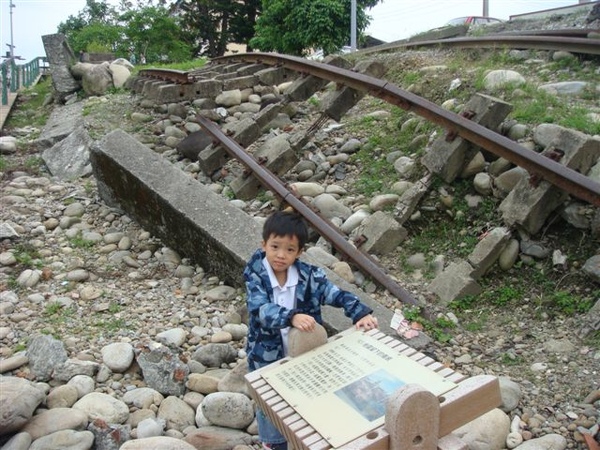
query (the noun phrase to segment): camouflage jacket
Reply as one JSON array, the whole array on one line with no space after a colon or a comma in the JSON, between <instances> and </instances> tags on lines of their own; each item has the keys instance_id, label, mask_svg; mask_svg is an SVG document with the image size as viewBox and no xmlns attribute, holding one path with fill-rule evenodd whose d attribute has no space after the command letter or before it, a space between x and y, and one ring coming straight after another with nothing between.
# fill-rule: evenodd
<instances>
[{"instance_id":1,"label":"camouflage jacket","mask_svg":"<svg viewBox=\"0 0 600 450\"><path fill-rule=\"evenodd\" d=\"M298 260L294 264L298 270L299 278L295 296L295 308L290 310L276 304L273 300L273 292L268 274L262 263L265 253L259 249L254 254L244 269L244 276L247 293L247 303L249 318L249 329L247 341L247 356L250 371L263 367L284 357L283 345L280 330L291 325L291 318L297 313L310 314L320 325L322 321L321 305L328 305L344 309L345 315L355 323L366 315L371 314L372 310L360 302L359 298L351 292L342 290L328 280L323 269Z\"/></svg>"}]
</instances>

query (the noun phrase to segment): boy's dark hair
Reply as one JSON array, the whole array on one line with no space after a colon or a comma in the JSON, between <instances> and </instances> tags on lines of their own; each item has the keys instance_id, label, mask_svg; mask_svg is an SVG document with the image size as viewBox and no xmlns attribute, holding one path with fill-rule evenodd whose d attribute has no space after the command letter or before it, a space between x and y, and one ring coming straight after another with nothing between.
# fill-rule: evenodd
<instances>
[{"instance_id":1,"label":"boy's dark hair","mask_svg":"<svg viewBox=\"0 0 600 450\"><path fill-rule=\"evenodd\" d=\"M266 242L271 235L280 236L296 236L299 242L300 249L303 249L308 239L308 228L302 216L294 212L284 211L277 211L267 218L263 228L262 238Z\"/></svg>"}]
</instances>

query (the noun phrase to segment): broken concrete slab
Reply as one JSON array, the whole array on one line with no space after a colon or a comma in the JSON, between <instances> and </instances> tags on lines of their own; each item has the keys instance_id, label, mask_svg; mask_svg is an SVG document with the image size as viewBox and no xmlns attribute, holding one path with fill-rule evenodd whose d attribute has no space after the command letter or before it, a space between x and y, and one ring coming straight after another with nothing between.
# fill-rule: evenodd
<instances>
[{"instance_id":1,"label":"broken concrete slab","mask_svg":"<svg viewBox=\"0 0 600 450\"><path fill-rule=\"evenodd\" d=\"M299 160L296 154L288 141L289 135L282 134L266 141L259 149L254 152L254 158L273 174L282 175L296 165ZM242 175L232 181L230 185L237 199L247 200L253 198L258 192L261 186L259 181L253 175Z\"/></svg>"},{"instance_id":2,"label":"broken concrete slab","mask_svg":"<svg viewBox=\"0 0 600 450\"><path fill-rule=\"evenodd\" d=\"M41 149L45 149L51 147L56 143L70 135L81 122L83 106L81 102L71 104L54 108L48 120L35 144Z\"/></svg>"},{"instance_id":3,"label":"broken concrete slab","mask_svg":"<svg viewBox=\"0 0 600 450\"><path fill-rule=\"evenodd\" d=\"M285 95L287 101L304 101L311 97L316 92L324 87L329 81L312 75L308 75L296 79L287 89ZM351 69L352 65L348 60L337 55L329 56L324 60L324 63L337 67L347 69Z\"/></svg>"},{"instance_id":4,"label":"broken concrete slab","mask_svg":"<svg viewBox=\"0 0 600 450\"><path fill-rule=\"evenodd\" d=\"M471 276L474 271L473 267L466 261L462 260L451 264L429 284L427 289L431 292L437 295L443 304L447 304L456 299L471 295L479 295L483 289Z\"/></svg>"},{"instance_id":5,"label":"broken concrete slab","mask_svg":"<svg viewBox=\"0 0 600 450\"><path fill-rule=\"evenodd\" d=\"M344 86L340 89L329 93L323 100L323 112L329 117L337 122L339 122L343 116L350 109L360 100L366 95L366 92L360 91ZM353 71L373 77L380 78L385 73L385 69L382 63L374 61L365 60L360 62L354 67Z\"/></svg>"},{"instance_id":6,"label":"broken concrete slab","mask_svg":"<svg viewBox=\"0 0 600 450\"><path fill-rule=\"evenodd\" d=\"M501 227L496 227L488 232L480 241L468 257L468 261L475 270L470 274L476 280L482 277L499 258L511 236L510 232L507 228Z\"/></svg>"},{"instance_id":7,"label":"broken concrete slab","mask_svg":"<svg viewBox=\"0 0 600 450\"><path fill-rule=\"evenodd\" d=\"M364 239L364 241L359 247L366 252L380 255L388 253L394 250L408 235L408 231L403 227L393 218L382 211L377 211L363 221L356 231L356 235Z\"/></svg>"},{"instance_id":8,"label":"broken concrete slab","mask_svg":"<svg viewBox=\"0 0 600 450\"><path fill-rule=\"evenodd\" d=\"M445 181L449 183L458 177L463 169L481 148L458 136L454 137L449 133L435 140L430 149L423 157L421 161L430 171L438 175ZM496 129L512 109L512 105L494 97L482 94L475 94L465 106L462 115L467 117L472 121L492 130Z\"/></svg>"},{"instance_id":9,"label":"broken concrete slab","mask_svg":"<svg viewBox=\"0 0 600 450\"><path fill-rule=\"evenodd\" d=\"M533 173L530 177L521 179L502 202L499 207L504 221L509 226L519 225L532 236L538 233L544 225L549 216L568 198L568 194L549 182L542 179ZM554 138L542 153L544 155L575 171L587 174L600 157L600 140L575 130L563 128L556 133Z\"/></svg>"},{"instance_id":10,"label":"broken concrete slab","mask_svg":"<svg viewBox=\"0 0 600 450\"><path fill-rule=\"evenodd\" d=\"M239 121L226 124L223 129L226 134L231 135L233 140L243 147L247 147L255 141L261 134L261 130L253 119L248 118ZM200 168L205 174L209 176L222 167L229 157L225 149L220 146L211 145L198 153L198 160Z\"/></svg>"},{"instance_id":11,"label":"broken concrete slab","mask_svg":"<svg viewBox=\"0 0 600 450\"><path fill-rule=\"evenodd\" d=\"M42 40L49 64L52 81L59 103L64 103L65 98L69 95L81 89L81 85L73 76L70 71L70 68L77 60L64 35L58 32L57 34L43 35Z\"/></svg>"},{"instance_id":12,"label":"broken concrete slab","mask_svg":"<svg viewBox=\"0 0 600 450\"><path fill-rule=\"evenodd\" d=\"M70 134L64 139L58 142L51 147L42 152L42 158L48 169L53 176L63 180L71 180L91 175L92 169L89 157L89 148L92 140L83 126L79 126Z\"/></svg>"},{"instance_id":13,"label":"broken concrete slab","mask_svg":"<svg viewBox=\"0 0 600 450\"><path fill-rule=\"evenodd\" d=\"M416 209L422 199L429 190L431 184L432 176L431 174L427 174L416 182L405 192L402 195L394 207L394 216L396 221L400 224L404 224L410 217Z\"/></svg>"}]
</instances>

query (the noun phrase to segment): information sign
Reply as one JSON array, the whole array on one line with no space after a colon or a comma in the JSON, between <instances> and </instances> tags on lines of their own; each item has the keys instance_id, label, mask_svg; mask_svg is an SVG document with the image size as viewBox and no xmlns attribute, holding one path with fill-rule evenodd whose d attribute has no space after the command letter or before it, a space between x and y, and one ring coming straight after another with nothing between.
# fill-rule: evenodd
<instances>
[{"instance_id":1,"label":"information sign","mask_svg":"<svg viewBox=\"0 0 600 450\"><path fill-rule=\"evenodd\" d=\"M346 334L304 354L265 370L261 374L268 384L322 436L335 448L359 437L384 424L387 400L395 390L406 384L416 383L438 396L454 388L456 384L361 331L355 331Z\"/></svg>"}]
</instances>

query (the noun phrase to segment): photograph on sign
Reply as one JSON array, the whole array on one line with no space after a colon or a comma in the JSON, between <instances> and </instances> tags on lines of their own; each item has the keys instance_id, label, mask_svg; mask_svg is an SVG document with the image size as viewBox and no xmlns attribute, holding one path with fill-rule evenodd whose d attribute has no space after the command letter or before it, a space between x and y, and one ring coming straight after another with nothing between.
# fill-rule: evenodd
<instances>
[{"instance_id":1,"label":"photograph on sign","mask_svg":"<svg viewBox=\"0 0 600 450\"><path fill-rule=\"evenodd\" d=\"M454 383L361 331L355 331L342 336L304 354L273 367L264 369L261 375L274 390L335 448L339 447L384 424L387 399L399 388L406 384L416 383L438 396L456 387Z\"/></svg>"}]
</instances>

